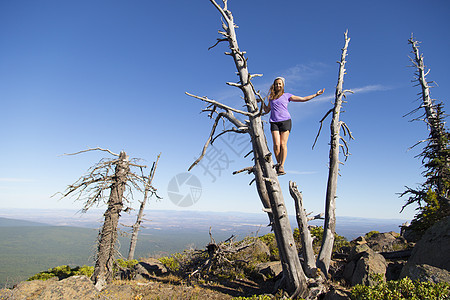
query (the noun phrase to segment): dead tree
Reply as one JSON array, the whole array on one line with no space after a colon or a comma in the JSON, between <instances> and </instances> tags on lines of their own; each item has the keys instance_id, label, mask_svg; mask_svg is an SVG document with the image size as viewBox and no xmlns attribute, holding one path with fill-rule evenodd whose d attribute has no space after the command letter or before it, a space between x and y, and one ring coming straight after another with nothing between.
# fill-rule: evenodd
<instances>
[{"instance_id":1,"label":"dead tree","mask_svg":"<svg viewBox=\"0 0 450 300\"><path fill-rule=\"evenodd\" d=\"M68 186L65 192L63 193L62 198L74 195L76 200L84 201L82 212L85 212L94 205L99 205L108 197L107 203L108 207L104 215L104 222L99 234L94 272L91 278L94 282L97 289L102 290L113 278L113 268L115 256L118 251L116 247L118 232L118 223L121 211L127 211L131 202L128 196L132 196L132 190L143 191L142 186L145 179L131 171L129 167L145 168L146 166L136 164L130 161L129 156L123 151L118 154L114 153L107 149L96 148L90 149L67 155L73 155L85 152L98 150L107 152L114 156L114 159L104 159L89 169L87 173L81 177L73 184Z\"/></svg>"},{"instance_id":2,"label":"dead tree","mask_svg":"<svg viewBox=\"0 0 450 300\"><path fill-rule=\"evenodd\" d=\"M323 272L327 273L329 268L333 248L336 222L335 209L335 205L337 186L337 181L339 173L339 157L340 149L343 149L343 153L346 159L349 155L347 143L340 133L342 128L344 135L348 134L351 139L353 138L349 129L345 123L339 119L342 105L346 92L352 92L347 90L343 90L343 85L347 52L348 44L350 39L345 31L345 44L341 56L339 74L335 95L335 103L332 112L333 113L330 127L331 135L329 161L329 171L326 196L326 204L325 215L324 234L321 247L317 261L317 265Z\"/></svg>"},{"instance_id":3,"label":"dead tree","mask_svg":"<svg viewBox=\"0 0 450 300\"><path fill-rule=\"evenodd\" d=\"M449 192L450 188L450 133L445 125L445 114L443 110L443 103L431 98L430 92L430 88L433 87L433 82L428 81L426 77L430 70L426 70L423 57L419 52L419 42L412 37L407 41L411 44L414 56L410 59L416 71L415 80L422 90L419 94L420 106L407 115L411 114L423 109L423 113L418 117L411 121L420 120L425 122L429 131L429 135L427 139L420 141L411 147L412 148L424 142L425 146L421 153L417 156L422 158L422 163L425 169L422 173L427 180L419 187L414 189L406 187L408 189L400 195L403 196L408 195L409 197L401 211L407 206L414 203L419 205L417 213L408 228L403 228L415 233L417 239L432 225L450 214L450 197Z\"/></svg>"},{"instance_id":4,"label":"dead tree","mask_svg":"<svg viewBox=\"0 0 450 300\"><path fill-rule=\"evenodd\" d=\"M441 161L432 173L436 174L432 179L435 183L439 199L448 208L450 207L449 182L448 175L450 164L448 152L449 150L449 134L445 127L444 116L442 109L443 103L437 103L430 95L430 85L426 78L430 70L426 71L423 56L419 54L419 42L412 37L408 40L413 49L414 57L411 61L417 70L416 79L421 87L421 96L422 104L419 109L423 107L425 111L424 118L428 126L430 134L427 140L418 142L428 142L430 147L434 154Z\"/></svg>"},{"instance_id":5,"label":"dead tree","mask_svg":"<svg viewBox=\"0 0 450 300\"><path fill-rule=\"evenodd\" d=\"M239 48L235 31L236 26L231 12L227 7L227 0L223 0L223 8L213 0L209 0L222 15L222 25L223 31L218 31L222 36L213 47L222 42L228 42L230 51L225 53L232 57L237 68L239 79L237 83L231 82L226 84L239 88L242 92L245 103L246 111L232 108L207 97L200 97L187 93L187 94L210 104L204 111L208 111L211 118L215 117L214 125L200 157L191 165L190 169L198 163L204 155L209 144L213 142L216 128L219 121L225 118L236 126L225 132L248 133L251 139L254 159L254 165L244 170L254 174L258 192L265 210L268 214L273 229L275 234L283 269L282 287L293 297L305 297L308 293L306 278L301 266L279 182L275 171L271 153L268 148L261 118L262 111L257 104L257 98L261 101L261 97L252 84L251 79L261 75L249 73L245 52ZM233 113L237 113L245 116L249 119L243 123L236 119Z\"/></svg>"},{"instance_id":6,"label":"dead tree","mask_svg":"<svg viewBox=\"0 0 450 300\"><path fill-rule=\"evenodd\" d=\"M329 270L334 242L336 219L335 213L336 201L337 181L339 173L339 164L342 164L339 158L341 148L345 161L349 155L349 151L347 142L341 135L341 128L344 136L348 135L349 139L354 139L348 127L344 122L340 120L340 115L345 94L353 91L347 90L343 90L343 83L344 79L347 50L350 39L345 31L345 42L339 63L340 67L339 69L338 82L336 87L334 107L327 112L320 122L320 129L313 146L313 148L321 130L323 122L331 113L332 117L330 128L331 136L329 158L329 170L326 197L326 205L324 227L324 233L321 248L316 262L314 264L314 255L312 247L312 241L307 223L308 219L304 210L303 206L301 193L298 191L297 186L294 181L289 183L290 193L294 200L295 204L298 224L304 248L303 253L305 260L305 268L310 275L314 275L318 267L323 273L327 274Z\"/></svg>"},{"instance_id":7,"label":"dead tree","mask_svg":"<svg viewBox=\"0 0 450 300\"><path fill-rule=\"evenodd\" d=\"M129 251L127 259L132 260L134 256L138 233L140 228L142 224L144 213L145 206L148 198L148 194L150 191L151 195L150 196L154 195L158 198L160 198L156 193L156 189L152 186L152 182L157 166L160 157L160 153L157 158L156 162L154 162L149 175L148 179L145 183L144 196L143 201L141 201L140 207L135 224L132 227L132 235L131 235Z\"/></svg>"}]
</instances>

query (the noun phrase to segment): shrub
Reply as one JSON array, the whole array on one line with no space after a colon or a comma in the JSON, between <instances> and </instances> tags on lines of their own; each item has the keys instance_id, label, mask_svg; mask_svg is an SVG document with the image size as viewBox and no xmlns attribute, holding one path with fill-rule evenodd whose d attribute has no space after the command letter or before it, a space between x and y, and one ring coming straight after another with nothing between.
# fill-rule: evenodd
<instances>
[{"instance_id":1,"label":"shrub","mask_svg":"<svg viewBox=\"0 0 450 300\"><path fill-rule=\"evenodd\" d=\"M162 257L158 259L164 266L172 272L178 272L180 269L180 263L178 259L182 256L181 255L180 253L177 253L173 254L169 257Z\"/></svg>"},{"instance_id":2,"label":"shrub","mask_svg":"<svg viewBox=\"0 0 450 300\"><path fill-rule=\"evenodd\" d=\"M393 300L422 300L420 299L437 300L450 299L450 284L444 282L435 284L428 282L413 281L407 277L397 281L382 282L381 276L376 276L377 274L371 278L378 283L372 287L361 285L357 285L352 288L352 299L359 300L382 300L386 299Z\"/></svg>"},{"instance_id":3,"label":"shrub","mask_svg":"<svg viewBox=\"0 0 450 300\"><path fill-rule=\"evenodd\" d=\"M29 278L27 281L38 280L47 280L54 277L58 277L58 279L63 279L67 278L71 276L80 275L84 275L89 277L93 275L94 267L92 266L87 266L85 265L81 267L78 266L74 268L70 268L70 267L66 265L61 265L63 266L58 266L36 274Z\"/></svg>"},{"instance_id":4,"label":"shrub","mask_svg":"<svg viewBox=\"0 0 450 300\"><path fill-rule=\"evenodd\" d=\"M324 230L322 226L312 226L309 228L311 236L313 239L313 249L316 255L319 253L323 237ZM333 246L333 250L334 252L345 246L349 246L350 244L345 237L341 236L336 233L335 234L334 242ZM299 251L301 251L301 240L300 233L298 228L294 228L294 238Z\"/></svg>"},{"instance_id":5,"label":"shrub","mask_svg":"<svg viewBox=\"0 0 450 300\"><path fill-rule=\"evenodd\" d=\"M122 268L126 269L131 268L137 264L138 264L138 261L135 259L131 260L117 259L115 262L116 265Z\"/></svg>"},{"instance_id":6,"label":"shrub","mask_svg":"<svg viewBox=\"0 0 450 300\"><path fill-rule=\"evenodd\" d=\"M369 239L371 237L375 234L379 234L379 231L371 231L367 233L366 233L364 237L365 239Z\"/></svg>"},{"instance_id":7,"label":"shrub","mask_svg":"<svg viewBox=\"0 0 450 300\"><path fill-rule=\"evenodd\" d=\"M279 258L279 254L278 249L275 238L275 234L273 233L269 233L265 235L258 238L266 244L269 248L272 260L278 260Z\"/></svg>"}]
</instances>

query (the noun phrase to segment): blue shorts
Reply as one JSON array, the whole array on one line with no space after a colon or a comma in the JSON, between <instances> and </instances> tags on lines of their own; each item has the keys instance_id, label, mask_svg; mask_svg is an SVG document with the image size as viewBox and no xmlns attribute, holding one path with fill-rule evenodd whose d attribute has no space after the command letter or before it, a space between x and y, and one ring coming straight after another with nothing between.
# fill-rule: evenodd
<instances>
[{"instance_id":1,"label":"blue shorts","mask_svg":"<svg viewBox=\"0 0 450 300\"><path fill-rule=\"evenodd\" d=\"M291 131L292 127L292 123L291 119L288 119L288 120L277 122L270 122L271 126L271 131L278 131L282 132L287 131Z\"/></svg>"}]
</instances>

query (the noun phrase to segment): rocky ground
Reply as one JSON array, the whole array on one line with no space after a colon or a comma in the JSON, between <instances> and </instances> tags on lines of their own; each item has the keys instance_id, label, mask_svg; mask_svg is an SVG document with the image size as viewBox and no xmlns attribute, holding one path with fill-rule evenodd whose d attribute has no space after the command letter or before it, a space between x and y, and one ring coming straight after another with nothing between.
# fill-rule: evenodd
<instances>
[{"instance_id":1,"label":"rocky ground","mask_svg":"<svg viewBox=\"0 0 450 300\"><path fill-rule=\"evenodd\" d=\"M166 299L231 299L235 297L251 296L257 294L269 293L273 291L273 283L267 283L262 285L249 280L239 280L225 283L205 283L190 285L184 283L176 277L170 275L168 276L153 276L147 280L117 280L100 292L96 290L91 281L86 276L75 276L59 281L55 280L43 281L38 280L20 283L17 287L11 290L7 289L0 290L0 299L40 299L44 300L51 299L144 299L157 299L161 300Z\"/></svg>"}]
</instances>

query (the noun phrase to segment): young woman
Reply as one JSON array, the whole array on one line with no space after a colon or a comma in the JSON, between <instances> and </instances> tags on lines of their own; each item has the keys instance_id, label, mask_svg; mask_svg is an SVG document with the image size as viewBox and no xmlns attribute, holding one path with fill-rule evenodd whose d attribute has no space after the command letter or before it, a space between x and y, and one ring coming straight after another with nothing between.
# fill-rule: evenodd
<instances>
[{"instance_id":1,"label":"young woman","mask_svg":"<svg viewBox=\"0 0 450 300\"><path fill-rule=\"evenodd\" d=\"M291 117L288 111L288 102L306 102L324 93L324 89L318 91L315 94L303 97L297 96L284 92L285 80L283 77L277 77L270 88L268 96L269 101L267 106L263 103L264 110L267 114L270 110L270 118L271 130L273 141L273 149L277 163L276 168L278 175L285 175L284 166L287 154L287 143L292 125Z\"/></svg>"}]
</instances>

